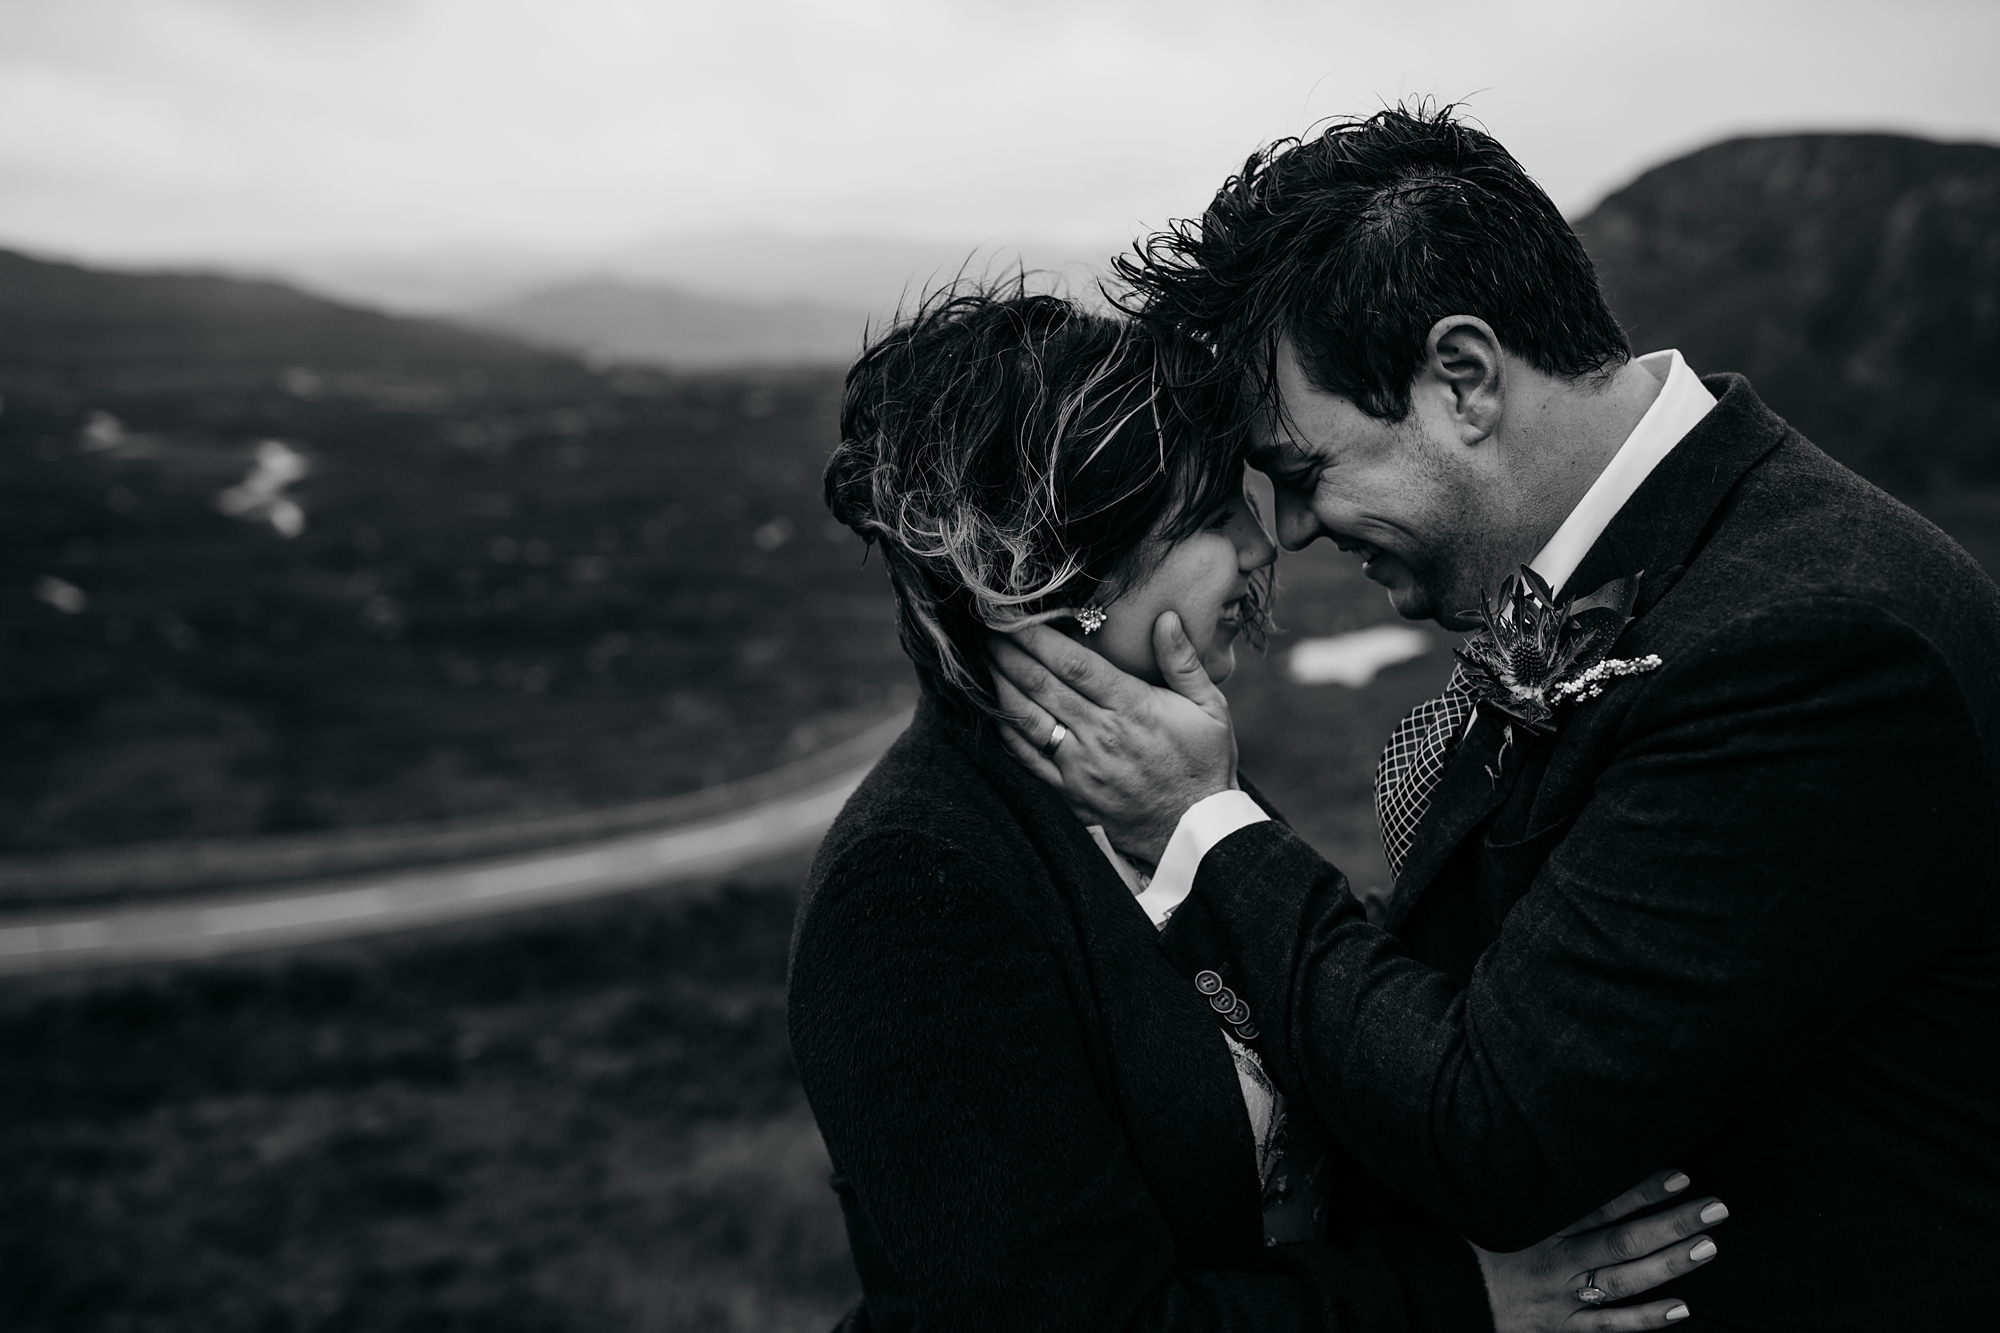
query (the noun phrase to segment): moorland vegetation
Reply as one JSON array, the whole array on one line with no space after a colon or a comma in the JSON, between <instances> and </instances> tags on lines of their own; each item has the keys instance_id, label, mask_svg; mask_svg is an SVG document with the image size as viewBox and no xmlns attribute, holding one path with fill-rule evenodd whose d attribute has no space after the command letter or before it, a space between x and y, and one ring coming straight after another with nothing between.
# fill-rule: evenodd
<instances>
[{"instance_id":1,"label":"moorland vegetation","mask_svg":"<svg viewBox=\"0 0 2000 1333\"><path fill-rule=\"evenodd\" d=\"M816 475L831 439L839 372L601 371L499 340L224 279L103 274L0 254L0 728L0 851L23 854L192 833L239 835L580 806L663 794L751 771L865 725L908 698L885 586L850 536L824 528ZM782 1021L785 949L798 865L735 884L603 903L362 945L0 989L0 1325L21 1330L824 1329L854 1289L824 1157L789 1065ZM1982 397L2000 346L2000 152L1869 136L1791 136L1722 144L1647 174L1578 224L1640 349L1678 345L1699 370L1737 369L1830 451L1922 508L2000 569L2000 446ZM1440 653L1389 669L1365 690L1296 686L1278 669L1290 641L1388 620L1380 592L1325 549L1285 559L1279 635L1268 660L1246 655L1230 686L1246 766L1309 837L1367 887L1384 876L1368 804L1375 751L1402 712L1437 686ZM302 479L258 459L259 441L281 440L311 469ZM286 538L278 499L298 504L305 526Z\"/></svg>"},{"instance_id":2,"label":"moorland vegetation","mask_svg":"<svg viewBox=\"0 0 2000 1333\"><path fill-rule=\"evenodd\" d=\"M597 371L496 338L344 308L274 286L207 277L106 274L0 254L0 635L11 667L0 684L0 852L43 852L151 839L237 836L601 805L661 795L752 773L858 730L909 700L878 569L862 567L860 542L825 519L817 479L837 410L837 370L679 376L652 370ZM276 440L305 472L257 504L258 448Z\"/></svg>"}]
</instances>

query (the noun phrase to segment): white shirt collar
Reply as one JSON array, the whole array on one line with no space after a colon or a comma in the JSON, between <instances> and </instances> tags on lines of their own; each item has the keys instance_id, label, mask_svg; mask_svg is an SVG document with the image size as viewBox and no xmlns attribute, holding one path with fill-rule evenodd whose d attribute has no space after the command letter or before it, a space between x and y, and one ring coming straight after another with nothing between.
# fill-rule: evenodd
<instances>
[{"instance_id":1,"label":"white shirt collar","mask_svg":"<svg viewBox=\"0 0 2000 1333\"><path fill-rule=\"evenodd\" d=\"M1102 825L1086 825L1087 831L1127 888L1134 896L1156 928L1162 928L1192 887L1192 873L1186 877L1186 886L1176 891L1155 892L1156 879L1140 871L1110 843Z\"/></svg>"},{"instance_id":2,"label":"white shirt collar","mask_svg":"<svg viewBox=\"0 0 2000 1333\"><path fill-rule=\"evenodd\" d=\"M1662 390L1616 454L1531 564L1531 568L1559 593L1613 519L1654 469L1717 403L1676 349L1642 355L1637 363L1662 382Z\"/></svg>"}]
</instances>

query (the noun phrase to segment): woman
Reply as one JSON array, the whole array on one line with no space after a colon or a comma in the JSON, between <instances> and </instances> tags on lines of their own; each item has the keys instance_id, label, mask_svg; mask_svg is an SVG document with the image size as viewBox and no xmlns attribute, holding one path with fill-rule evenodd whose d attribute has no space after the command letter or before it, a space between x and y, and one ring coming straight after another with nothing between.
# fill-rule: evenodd
<instances>
[{"instance_id":1,"label":"woman","mask_svg":"<svg viewBox=\"0 0 2000 1333\"><path fill-rule=\"evenodd\" d=\"M1233 669L1235 641L1264 627L1275 550L1243 492L1243 458L1211 437L1223 404L1161 391L1191 348L1020 289L946 294L875 339L848 375L840 446L826 472L829 507L884 555L923 695L916 721L856 793L827 837L812 871L792 950L790 1018L794 1056L831 1155L864 1297L847 1326L881 1330L1342 1329L1655 1328L1685 1314L1678 1302L1594 1312L1574 1294L1585 1285L1621 1298L1693 1265L1687 1242L1706 1198L1640 1222L1554 1239L1520 1256L1485 1256L1487 1282L1465 1242L1416 1223L1321 1238L1315 1130L1262 1075L1255 1024L1228 1025L1158 951L1147 879L1001 748L981 645L990 627L1055 620L1130 672L1155 675L1149 629L1159 611L1176 609L1217 682ZM1664 1175L1612 1208L1627 1211L1670 1194ZM1651 1256L1620 1268L1612 1253Z\"/></svg>"}]
</instances>

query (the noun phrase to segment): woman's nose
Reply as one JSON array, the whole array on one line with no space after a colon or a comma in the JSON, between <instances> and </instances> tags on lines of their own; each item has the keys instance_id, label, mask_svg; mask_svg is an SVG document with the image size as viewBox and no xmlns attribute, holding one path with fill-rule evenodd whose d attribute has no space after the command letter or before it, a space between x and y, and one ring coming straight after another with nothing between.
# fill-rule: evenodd
<instances>
[{"instance_id":1,"label":"woman's nose","mask_svg":"<svg viewBox=\"0 0 2000 1333\"><path fill-rule=\"evenodd\" d=\"M1238 542L1239 568L1243 573L1252 573L1273 564L1277 558L1277 549L1261 521L1253 519L1249 532Z\"/></svg>"},{"instance_id":2,"label":"woman's nose","mask_svg":"<svg viewBox=\"0 0 2000 1333\"><path fill-rule=\"evenodd\" d=\"M1280 492L1276 497L1277 521L1277 536L1285 549L1295 551L1303 549L1320 533L1320 524L1309 505L1296 497Z\"/></svg>"}]
</instances>

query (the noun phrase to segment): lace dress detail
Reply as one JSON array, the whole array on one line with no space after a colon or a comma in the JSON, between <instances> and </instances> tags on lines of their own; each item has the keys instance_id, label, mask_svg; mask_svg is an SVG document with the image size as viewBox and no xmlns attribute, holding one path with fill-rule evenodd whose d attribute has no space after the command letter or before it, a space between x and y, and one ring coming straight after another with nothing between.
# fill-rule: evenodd
<instances>
[{"instance_id":1,"label":"lace dress detail","mask_svg":"<svg viewBox=\"0 0 2000 1333\"><path fill-rule=\"evenodd\" d=\"M1268 1207L1283 1201L1289 1194L1289 1177L1281 1171L1285 1155L1286 1137L1286 1109L1284 1097L1270 1081L1256 1052L1225 1031L1223 1035L1232 1056L1257 1147L1258 1169L1263 1205Z\"/></svg>"}]
</instances>

